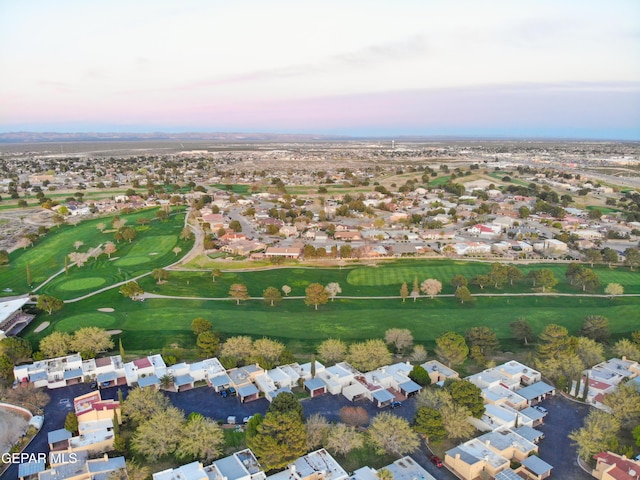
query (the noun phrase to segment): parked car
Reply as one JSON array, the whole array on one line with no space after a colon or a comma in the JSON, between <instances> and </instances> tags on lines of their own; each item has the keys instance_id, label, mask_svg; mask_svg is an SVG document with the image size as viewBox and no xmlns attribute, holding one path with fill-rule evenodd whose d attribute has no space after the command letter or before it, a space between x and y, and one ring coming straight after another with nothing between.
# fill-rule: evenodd
<instances>
[{"instance_id":1,"label":"parked car","mask_svg":"<svg viewBox=\"0 0 640 480\"><path fill-rule=\"evenodd\" d=\"M229 396L236 396L236 392L235 388L231 387L227 389L227 392Z\"/></svg>"},{"instance_id":2,"label":"parked car","mask_svg":"<svg viewBox=\"0 0 640 480\"><path fill-rule=\"evenodd\" d=\"M429 458L430 460L436 467L441 468L443 467L443 464L441 460L438 456L432 455L430 455Z\"/></svg>"},{"instance_id":3,"label":"parked car","mask_svg":"<svg viewBox=\"0 0 640 480\"><path fill-rule=\"evenodd\" d=\"M218 393L224 398L225 398L229 396L229 394L227 390L225 389L226 390L222 390Z\"/></svg>"},{"instance_id":4,"label":"parked car","mask_svg":"<svg viewBox=\"0 0 640 480\"><path fill-rule=\"evenodd\" d=\"M92 382L91 380L90 387L92 389L97 389L98 386L97 381L93 380Z\"/></svg>"},{"instance_id":5,"label":"parked car","mask_svg":"<svg viewBox=\"0 0 640 480\"><path fill-rule=\"evenodd\" d=\"M537 405L532 408L534 408L542 413L546 415L548 412L549 411L545 408L539 405Z\"/></svg>"},{"instance_id":6,"label":"parked car","mask_svg":"<svg viewBox=\"0 0 640 480\"><path fill-rule=\"evenodd\" d=\"M394 401L390 403L390 408L394 409L402 406L402 402L398 401Z\"/></svg>"}]
</instances>

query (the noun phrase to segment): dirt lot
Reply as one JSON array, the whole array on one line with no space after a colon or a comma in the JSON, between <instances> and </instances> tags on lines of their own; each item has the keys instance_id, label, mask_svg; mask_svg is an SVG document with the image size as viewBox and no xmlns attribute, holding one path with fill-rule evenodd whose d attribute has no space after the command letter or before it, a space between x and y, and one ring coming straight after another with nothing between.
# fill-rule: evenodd
<instances>
[{"instance_id":1,"label":"dirt lot","mask_svg":"<svg viewBox=\"0 0 640 480\"><path fill-rule=\"evenodd\" d=\"M0 407L0 454L8 452L12 445L16 443L17 441L27 429L28 423L25 417L6 409Z\"/></svg>"}]
</instances>

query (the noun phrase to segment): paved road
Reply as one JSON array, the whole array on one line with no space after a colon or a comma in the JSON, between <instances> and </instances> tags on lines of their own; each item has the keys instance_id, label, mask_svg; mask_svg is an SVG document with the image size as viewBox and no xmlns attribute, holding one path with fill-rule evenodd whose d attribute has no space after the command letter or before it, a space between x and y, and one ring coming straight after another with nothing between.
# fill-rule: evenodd
<instances>
[{"instance_id":1,"label":"paved road","mask_svg":"<svg viewBox=\"0 0 640 480\"><path fill-rule=\"evenodd\" d=\"M571 445L571 441L567 436L570 432L579 428L583 425L584 419L592 407L566 399L561 394L544 401L542 405L549 411L543 426L535 427L545 434L545 438L540 443L539 454L542 459L553 466L552 477L561 479L586 480L593 478L578 466L576 448Z\"/></svg>"}]
</instances>

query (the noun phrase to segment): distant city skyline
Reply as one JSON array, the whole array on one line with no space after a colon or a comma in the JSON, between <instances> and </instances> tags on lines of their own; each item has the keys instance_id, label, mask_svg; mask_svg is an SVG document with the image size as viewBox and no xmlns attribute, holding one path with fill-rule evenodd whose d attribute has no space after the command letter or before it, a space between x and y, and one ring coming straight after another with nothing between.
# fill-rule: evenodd
<instances>
[{"instance_id":1,"label":"distant city skyline","mask_svg":"<svg viewBox=\"0 0 640 480\"><path fill-rule=\"evenodd\" d=\"M0 131L117 132L260 132L364 136L439 136L535 137L640 140L640 3L636 0L530 0L442 1L420 0L285 1L119 0L104 2L34 0L27 2L0 2Z\"/></svg>"}]
</instances>

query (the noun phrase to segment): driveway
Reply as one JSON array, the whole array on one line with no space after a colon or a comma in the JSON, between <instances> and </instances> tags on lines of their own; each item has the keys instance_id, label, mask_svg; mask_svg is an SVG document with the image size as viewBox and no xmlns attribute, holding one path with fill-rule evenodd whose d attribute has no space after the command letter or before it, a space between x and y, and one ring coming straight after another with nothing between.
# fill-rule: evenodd
<instances>
[{"instance_id":1,"label":"driveway","mask_svg":"<svg viewBox=\"0 0 640 480\"><path fill-rule=\"evenodd\" d=\"M201 387L178 393L172 392L164 392L169 398L173 405L184 411L187 415L192 412L196 412L208 417L218 420L226 421L227 417L231 416L235 416L239 424L245 416L247 417L257 413L265 414L269 404L267 400L263 398L247 403L241 403L238 397L234 396L224 398L210 387Z\"/></svg>"},{"instance_id":2,"label":"driveway","mask_svg":"<svg viewBox=\"0 0 640 480\"><path fill-rule=\"evenodd\" d=\"M548 411L544 424L535 428L544 433L545 438L540 441L539 454L542 459L553 466L552 474L554 478L578 480L588 480L593 478L578 466L576 448L571 445L571 440L566 436L572 431L582 427L585 418L592 407L571 401L560 395L557 395L541 403Z\"/></svg>"}]
</instances>

